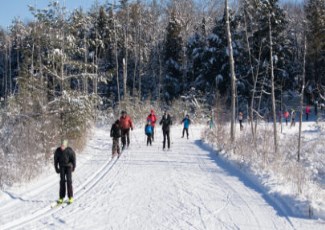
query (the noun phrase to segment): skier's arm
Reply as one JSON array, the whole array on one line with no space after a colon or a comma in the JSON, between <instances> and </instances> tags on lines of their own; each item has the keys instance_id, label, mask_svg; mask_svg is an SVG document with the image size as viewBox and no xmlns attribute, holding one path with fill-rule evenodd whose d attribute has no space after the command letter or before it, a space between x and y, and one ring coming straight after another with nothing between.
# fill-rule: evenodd
<instances>
[{"instance_id":1,"label":"skier's arm","mask_svg":"<svg viewBox=\"0 0 325 230\"><path fill-rule=\"evenodd\" d=\"M113 127L112 125L110 132L110 137L113 137Z\"/></svg>"},{"instance_id":2,"label":"skier's arm","mask_svg":"<svg viewBox=\"0 0 325 230\"><path fill-rule=\"evenodd\" d=\"M60 171L58 166L59 166L58 156L57 149L54 154L54 167L56 172L59 173Z\"/></svg>"},{"instance_id":3,"label":"skier's arm","mask_svg":"<svg viewBox=\"0 0 325 230\"><path fill-rule=\"evenodd\" d=\"M71 154L71 159L72 167L72 171L74 171L76 167L76 155L74 151L70 148Z\"/></svg>"},{"instance_id":4,"label":"skier's arm","mask_svg":"<svg viewBox=\"0 0 325 230\"><path fill-rule=\"evenodd\" d=\"M130 117L129 122L130 125L132 131L134 127L133 124L133 123Z\"/></svg>"}]
</instances>

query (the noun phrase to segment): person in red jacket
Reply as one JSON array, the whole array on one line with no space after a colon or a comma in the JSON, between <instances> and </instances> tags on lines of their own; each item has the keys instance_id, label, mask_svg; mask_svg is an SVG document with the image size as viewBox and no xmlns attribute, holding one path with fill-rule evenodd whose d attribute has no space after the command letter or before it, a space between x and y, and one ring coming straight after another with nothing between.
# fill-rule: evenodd
<instances>
[{"instance_id":1,"label":"person in red jacket","mask_svg":"<svg viewBox=\"0 0 325 230\"><path fill-rule=\"evenodd\" d=\"M152 136L152 141L154 141L154 134L155 124L157 120L154 110L151 110L151 111L147 118L147 121L150 121L152 128L152 134L151 138Z\"/></svg>"},{"instance_id":2,"label":"person in red jacket","mask_svg":"<svg viewBox=\"0 0 325 230\"><path fill-rule=\"evenodd\" d=\"M121 131L122 151L123 150L124 150L127 144L128 147L130 143L130 139L129 135L130 129L133 130L133 123L131 119L127 114L126 111L122 111L121 114L121 116L119 122L120 127Z\"/></svg>"},{"instance_id":3,"label":"person in red jacket","mask_svg":"<svg viewBox=\"0 0 325 230\"><path fill-rule=\"evenodd\" d=\"M290 115L288 111L286 111L284 112L284 116L286 123L287 126L288 124L288 119Z\"/></svg>"},{"instance_id":4,"label":"person in red jacket","mask_svg":"<svg viewBox=\"0 0 325 230\"><path fill-rule=\"evenodd\" d=\"M308 121L310 112L311 112L310 106L308 104L306 107L306 112L305 110L306 114L306 121Z\"/></svg>"}]
</instances>

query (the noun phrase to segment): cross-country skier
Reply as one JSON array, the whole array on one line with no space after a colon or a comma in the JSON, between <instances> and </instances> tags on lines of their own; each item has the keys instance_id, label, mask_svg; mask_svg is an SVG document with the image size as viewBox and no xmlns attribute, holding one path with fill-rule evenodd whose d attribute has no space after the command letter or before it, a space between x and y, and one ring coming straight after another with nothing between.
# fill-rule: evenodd
<instances>
[{"instance_id":1,"label":"cross-country skier","mask_svg":"<svg viewBox=\"0 0 325 230\"><path fill-rule=\"evenodd\" d=\"M147 147L149 144L152 145L152 140L153 128L151 124L151 122L152 121L148 120L146 125L145 126L145 133L147 136Z\"/></svg>"},{"instance_id":2,"label":"cross-country skier","mask_svg":"<svg viewBox=\"0 0 325 230\"><path fill-rule=\"evenodd\" d=\"M129 135L130 129L133 130L133 123L131 119L127 114L126 111L122 111L121 113L121 117L120 118L119 123L121 130L121 137L122 145L122 149L123 151L127 144L128 147L130 143L130 137Z\"/></svg>"},{"instance_id":3,"label":"cross-country skier","mask_svg":"<svg viewBox=\"0 0 325 230\"><path fill-rule=\"evenodd\" d=\"M240 130L243 130L243 123L242 125L243 119L243 113L241 112L239 112L238 118L240 126Z\"/></svg>"},{"instance_id":4,"label":"cross-country skier","mask_svg":"<svg viewBox=\"0 0 325 230\"><path fill-rule=\"evenodd\" d=\"M189 139L189 132L188 128L189 130L189 125L191 124L191 120L189 119L189 115L187 114L184 119L183 119L181 123L185 124L184 125L183 127L182 138L184 138L184 135L186 131L187 139Z\"/></svg>"},{"instance_id":5,"label":"cross-country skier","mask_svg":"<svg viewBox=\"0 0 325 230\"><path fill-rule=\"evenodd\" d=\"M75 153L71 147L68 147L68 141L66 140L62 140L61 145L61 146L57 148L54 154L54 166L57 173L60 174L60 183L59 200L56 202L59 204L63 203L63 199L65 198L66 192L66 183L67 185L68 198L68 202L70 205L73 201L72 173L76 167L76 158Z\"/></svg>"},{"instance_id":6,"label":"cross-country skier","mask_svg":"<svg viewBox=\"0 0 325 230\"><path fill-rule=\"evenodd\" d=\"M309 115L311 111L310 107L311 106L307 105L305 110L306 116L306 121L310 120L309 119Z\"/></svg>"},{"instance_id":7,"label":"cross-country skier","mask_svg":"<svg viewBox=\"0 0 325 230\"><path fill-rule=\"evenodd\" d=\"M285 111L284 113L284 117L286 122L286 125L288 125L288 121L289 115L290 117L289 111Z\"/></svg>"},{"instance_id":8,"label":"cross-country skier","mask_svg":"<svg viewBox=\"0 0 325 230\"><path fill-rule=\"evenodd\" d=\"M154 134L155 124L157 120L157 118L155 114L154 110L151 110L150 114L148 115L147 120L150 120L152 128L152 141L154 141Z\"/></svg>"},{"instance_id":9,"label":"cross-country skier","mask_svg":"<svg viewBox=\"0 0 325 230\"><path fill-rule=\"evenodd\" d=\"M165 149L166 145L166 140L167 138L168 149L170 149L170 126L172 125L172 121L170 115L165 111L163 116L159 124L162 125L163 137L164 137L163 142L163 149Z\"/></svg>"},{"instance_id":10,"label":"cross-country skier","mask_svg":"<svg viewBox=\"0 0 325 230\"><path fill-rule=\"evenodd\" d=\"M119 120L116 120L114 124L112 126L110 131L110 135L112 138L113 139L112 144L112 157L114 157L117 153L119 158L120 155L122 153L120 152L119 139L121 136L121 130L119 124Z\"/></svg>"}]
</instances>

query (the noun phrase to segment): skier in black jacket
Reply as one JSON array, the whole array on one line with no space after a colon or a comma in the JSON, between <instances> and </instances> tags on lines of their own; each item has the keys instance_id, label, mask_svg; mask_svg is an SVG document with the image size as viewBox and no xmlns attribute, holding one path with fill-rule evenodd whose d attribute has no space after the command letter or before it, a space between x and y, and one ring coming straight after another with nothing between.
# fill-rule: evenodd
<instances>
[{"instance_id":1,"label":"skier in black jacket","mask_svg":"<svg viewBox=\"0 0 325 230\"><path fill-rule=\"evenodd\" d=\"M70 146L69 148L68 145L68 141L64 139L61 143L61 146L57 148L54 154L54 166L57 173L60 174L60 187L58 204L63 203L63 200L66 194L66 184L67 182L68 199L69 197L68 202L69 204L73 202L73 197L72 176L72 171L73 173L76 167L76 158L75 153Z\"/></svg>"},{"instance_id":2,"label":"skier in black jacket","mask_svg":"<svg viewBox=\"0 0 325 230\"><path fill-rule=\"evenodd\" d=\"M116 120L114 124L112 125L110 133L110 138L111 136L113 140L112 143L112 157L114 157L117 152L119 158L120 155L122 153L120 152L119 139L121 136L121 129L119 124L120 122L120 120Z\"/></svg>"},{"instance_id":3,"label":"skier in black jacket","mask_svg":"<svg viewBox=\"0 0 325 230\"><path fill-rule=\"evenodd\" d=\"M159 124L162 125L163 135L164 138L163 143L163 150L165 149L166 145L166 140L167 138L168 145L168 149L170 149L170 126L172 125L172 121L170 115L165 111L163 116Z\"/></svg>"}]
</instances>

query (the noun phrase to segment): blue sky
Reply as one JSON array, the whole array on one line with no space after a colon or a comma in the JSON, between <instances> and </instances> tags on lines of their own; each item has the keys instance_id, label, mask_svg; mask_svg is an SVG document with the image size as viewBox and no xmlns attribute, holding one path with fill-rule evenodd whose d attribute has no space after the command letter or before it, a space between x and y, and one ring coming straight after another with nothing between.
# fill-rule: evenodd
<instances>
[{"instance_id":1,"label":"blue sky","mask_svg":"<svg viewBox=\"0 0 325 230\"><path fill-rule=\"evenodd\" d=\"M34 18L30 12L29 13L28 5L36 6L37 8L42 9L46 8L46 7L50 1L48 0L6 0L1 2L0 13L0 26L5 29L10 26L12 21L15 17L20 18L23 22L30 21ZM57 0L63 5L64 3L66 7L71 11L74 9L81 7L85 9L89 9L96 1L96 0ZM106 2L106 0L97 0L98 3L102 3Z\"/></svg>"}]
</instances>

